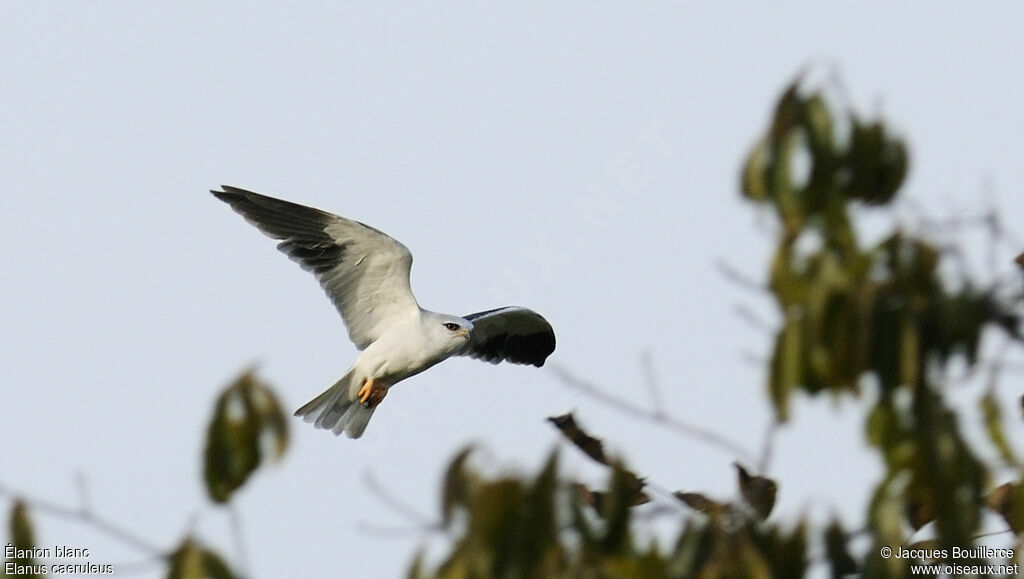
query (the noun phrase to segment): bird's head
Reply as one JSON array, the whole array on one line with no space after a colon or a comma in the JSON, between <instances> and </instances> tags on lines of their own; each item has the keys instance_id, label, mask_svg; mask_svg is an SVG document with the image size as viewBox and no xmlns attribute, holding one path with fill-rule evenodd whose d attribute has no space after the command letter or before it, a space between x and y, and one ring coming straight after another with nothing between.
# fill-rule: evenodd
<instances>
[{"instance_id":1,"label":"bird's head","mask_svg":"<svg viewBox=\"0 0 1024 579\"><path fill-rule=\"evenodd\" d=\"M473 327L472 322L463 318L455 316L438 314L431 324L431 333L442 343L448 346L447 351L454 352L462 348L469 341Z\"/></svg>"}]
</instances>

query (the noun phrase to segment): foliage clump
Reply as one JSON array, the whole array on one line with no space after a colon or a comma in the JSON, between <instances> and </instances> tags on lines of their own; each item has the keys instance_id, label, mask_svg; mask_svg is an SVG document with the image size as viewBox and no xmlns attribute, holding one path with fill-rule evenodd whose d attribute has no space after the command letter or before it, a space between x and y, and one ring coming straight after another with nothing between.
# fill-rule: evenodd
<instances>
[{"instance_id":1,"label":"foliage clump","mask_svg":"<svg viewBox=\"0 0 1024 579\"><path fill-rule=\"evenodd\" d=\"M958 356L969 373L979 369L982 337L991 328L1009 344L1021 342L1021 292L1006 300L1006 279L984 283L964 274L955 280L941 274L948 252L925 237L897 228L870 245L862 243L856 223L857 211L889 211L908 172L909 148L880 120L865 119L851 111L833 111L823 93L803 90L799 79L783 92L765 134L757 140L741 172L741 191L748 200L769 208L778 217L778 237L766 284L781 318L767 370L767 395L779 424L793 419L789 405L794 394L868 395L873 404L864 418L866 438L882 457L886 469L866 510L867 528L858 532L861 548L851 549L852 534L837 521L818 529L805 519L783 523L770 519L779 483L737 464L740 501L722 502L703 493L679 491L653 499L648 484L606 453L600 440L583 431L571 414L550 419L568 441L609 470L608 490L599 491L559 478L554 455L534 480L514 475L488 479L467 467L465 452L452 463L445 485L443 525L456 537L452 551L436 571L428 572L418 557L411 577L800 577L813 565L827 565L833 578L855 573L867 576L906 577L912 564L931 562L971 566L990 563L985 557L953 558L951 552L977 545L985 512L1002 515L1020 553L1024 516L1023 469L1003 431L1003 418L996 394L997 371L979 400L978 413L1000 464L986 463L964 437L959 416L948 404L949 371ZM635 506L674 502L681 529L671 548L637 544ZM882 548L926 548L932 557L882 557ZM995 469L1010 466L1018 479L992 489ZM934 538L915 540L917 531L928 525Z\"/></svg>"}]
</instances>

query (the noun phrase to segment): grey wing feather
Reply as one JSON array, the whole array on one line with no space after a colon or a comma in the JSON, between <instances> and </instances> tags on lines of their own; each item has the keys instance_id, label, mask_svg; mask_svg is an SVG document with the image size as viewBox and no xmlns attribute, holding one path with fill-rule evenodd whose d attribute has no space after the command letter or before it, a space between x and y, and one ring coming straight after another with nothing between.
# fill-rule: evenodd
<instances>
[{"instance_id":1,"label":"grey wing feather","mask_svg":"<svg viewBox=\"0 0 1024 579\"><path fill-rule=\"evenodd\" d=\"M496 364L503 361L518 364L530 364L539 367L544 365L546 358L555 350L555 335L551 326L541 315L529 309L516 306L510 306L467 315L463 317L474 324L469 343L458 354L484 360Z\"/></svg>"},{"instance_id":2,"label":"grey wing feather","mask_svg":"<svg viewBox=\"0 0 1024 579\"><path fill-rule=\"evenodd\" d=\"M411 291L409 277L412 261L411 253L404 245L370 226L313 208L270 197L235 187L222 186L223 191L210 191L219 199L227 203L237 212L267 235L282 242L277 247L308 271L313 273L340 313L348 329L350 338L359 349L363 349L379 337L391 318L418 311L418 305Z\"/></svg>"}]
</instances>

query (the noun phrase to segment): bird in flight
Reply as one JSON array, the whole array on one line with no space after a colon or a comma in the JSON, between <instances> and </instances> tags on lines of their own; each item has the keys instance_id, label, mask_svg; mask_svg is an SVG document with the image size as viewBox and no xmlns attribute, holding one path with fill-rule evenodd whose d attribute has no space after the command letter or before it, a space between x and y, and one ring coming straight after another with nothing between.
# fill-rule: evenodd
<instances>
[{"instance_id":1,"label":"bird in flight","mask_svg":"<svg viewBox=\"0 0 1024 579\"><path fill-rule=\"evenodd\" d=\"M525 307L509 306L459 317L421 309L410 288L411 253L403 244L371 226L330 213L230 186L210 192L271 238L279 240L278 248L304 269L313 273L340 313L353 343L361 352L349 370L336 383L294 413L319 428L359 439L373 414L392 386L452 356L468 356L496 364L503 361L540 367L555 348L555 336L552 327L541 315Z\"/></svg>"}]
</instances>

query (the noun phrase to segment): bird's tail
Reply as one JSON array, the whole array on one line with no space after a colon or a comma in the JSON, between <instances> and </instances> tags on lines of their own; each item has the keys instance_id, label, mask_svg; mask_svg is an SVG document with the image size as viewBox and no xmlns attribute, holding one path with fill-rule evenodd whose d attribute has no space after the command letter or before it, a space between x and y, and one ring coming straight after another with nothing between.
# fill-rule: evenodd
<instances>
[{"instance_id":1,"label":"bird's tail","mask_svg":"<svg viewBox=\"0 0 1024 579\"><path fill-rule=\"evenodd\" d=\"M333 385L315 398L295 411L295 416L301 417L307 422L313 423L316 428L331 430L336 436L343 432L350 438L360 438L374 412L375 407L366 408L357 399L358 390L361 385L353 367Z\"/></svg>"}]
</instances>

